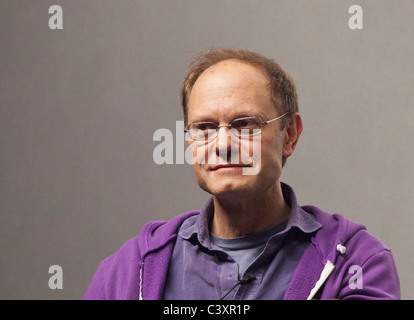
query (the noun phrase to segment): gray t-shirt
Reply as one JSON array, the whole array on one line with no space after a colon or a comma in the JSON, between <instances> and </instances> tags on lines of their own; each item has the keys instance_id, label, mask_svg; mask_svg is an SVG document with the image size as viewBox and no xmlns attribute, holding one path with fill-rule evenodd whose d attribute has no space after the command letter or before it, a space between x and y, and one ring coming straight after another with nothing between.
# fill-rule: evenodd
<instances>
[{"instance_id":1,"label":"gray t-shirt","mask_svg":"<svg viewBox=\"0 0 414 320\"><path fill-rule=\"evenodd\" d=\"M210 237L211 243L220 248L236 261L239 267L238 271L239 279L242 279L244 274L247 269L263 251L267 242L271 237L284 230L287 224L287 220L270 229L256 233L255 233L240 237L228 239L217 237L210 233Z\"/></svg>"}]
</instances>

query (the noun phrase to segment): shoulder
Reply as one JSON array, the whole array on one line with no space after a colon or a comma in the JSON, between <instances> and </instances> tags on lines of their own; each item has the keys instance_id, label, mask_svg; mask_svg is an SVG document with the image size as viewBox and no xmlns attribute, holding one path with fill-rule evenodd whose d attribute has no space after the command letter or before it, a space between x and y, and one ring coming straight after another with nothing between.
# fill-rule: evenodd
<instances>
[{"instance_id":1,"label":"shoulder","mask_svg":"<svg viewBox=\"0 0 414 320\"><path fill-rule=\"evenodd\" d=\"M115 252L101 261L85 294L85 299L122 299L126 293L132 290L135 294L136 289L131 288L127 290L131 283L137 283L139 276L139 270L144 256L149 252L161 247L170 241L175 235L179 227L187 218L197 214L197 211L191 211L179 215L168 221L150 221L143 226L139 234L128 240Z\"/></svg>"},{"instance_id":2,"label":"shoulder","mask_svg":"<svg viewBox=\"0 0 414 320\"><path fill-rule=\"evenodd\" d=\"M141 259L148 252L155 249L169 241L170 238L176 234L181 224L188 218L197 214L198 214L198 211L191 211L179 215L167 221L151 221L145 224L138 235L128 240L114 253L102 261L102 264L109 266L118 261L123 263L127 261L133 261L135 262Z\"/></svg>"},{"instance_id":3,"label":"shoulder","mask_svg":"<svg viewBox=\"0 0 414 320\"><path fill-rule=\"evenodd\" d=\"M339 214L331 214L316 207L312 206L307 206L302 208L315 217L315 218L322 226L315 236L313 241L321 252L322 256L326 258L337 252L338 245L343 246L346 248L348 255L351 254L367 259L371 256L377 253L389 250L379 239L367 231L366 227Z\"/></svg>"},{"instance_id":4,"label":"shoulder","mask_svg":"<svg viewBox=\"0 0 414 320\"><path fill-rule=\"evenodd\" d=\"M311 214L323 226L315 235L312 240L323 260L324 265L328 260L335 265L335 270L326 283L322 298L359 299L400 299L400 294L398 274L391 250L375 236L369 233L363 225L350 220L339 214L330 214L316 207L307 206L303 209Z\"/></svg>"},{"instance_id":5,"label":"shoulder","mask_svg":"<svg viewBox=\"0 0 414 320\"><path fill-rule=\"evenodd\" d=\"M131 279L137 278L137 274L138 264L140 260L139 241L139 236L130 239L126 242L114 253L102 260L93 276L84 296L84 300L106 300L123 299L127 291L123 288L127 286Z\"/></svg>"}]
</instances>

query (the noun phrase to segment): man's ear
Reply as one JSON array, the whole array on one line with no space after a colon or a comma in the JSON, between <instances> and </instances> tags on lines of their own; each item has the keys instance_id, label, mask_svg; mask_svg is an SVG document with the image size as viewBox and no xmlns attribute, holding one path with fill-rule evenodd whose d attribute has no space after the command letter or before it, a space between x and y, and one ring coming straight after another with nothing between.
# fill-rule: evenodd
<instances>
[{"instance_id":1,"label":"man's ear","mask_svg":"<svg viewBox=\"0 0 414 320\"><path fill-rule=\"evenodd\" d=\"M295 148L303 129L303 125L301 117L299 113L294 113L289 119L288 124L287 122L285 131L286 133L283 152L283 156L286 158L292 155L295 149Z\"/></svg>"}]
</instances>

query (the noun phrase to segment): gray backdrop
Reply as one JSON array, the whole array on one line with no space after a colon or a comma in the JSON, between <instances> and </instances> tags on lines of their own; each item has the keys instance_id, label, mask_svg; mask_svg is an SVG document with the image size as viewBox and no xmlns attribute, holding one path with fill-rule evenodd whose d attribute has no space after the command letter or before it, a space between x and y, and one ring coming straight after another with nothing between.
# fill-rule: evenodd
<instances>
[{"instance_id":1,"label":"gray backdrop","mask_svg":"<svg viewBox=\"0 0 414 320\"><path fill-rule=\"evenodd\" d=\"M184 211L201 208L208 197L195 183L191 166L186 164L156 165L153 159L153 150L161 142L153 141L153 133L160 128L169 128L175 134L176 121L182 120L179 91L190 61L195 54L212 47L243 48L260 52L278 61L296 80L305 129L295 153L289 160L281 178L295 189L300 205L312 204L334 213L340 213L367 226L368 230L392 249L399 270L403 299L414 299L414 278L410 275L413 265L414 149L413 134L414 124L414 0L362 0L259 0L194 1L188 0L87 0L83 1L43 0L0 0L0 260L0 299L81 299L100 261L115 251L128 239L136 235L148 220L168 219ZM355 3L363 8L363 30L350 30L348 8ZM63 30L51 30L48 25L50 6L56 4L63 8ZM63 270L63 289L51 290L48 285L50 265L60 265Z\"/></svg>"}]
</instances>

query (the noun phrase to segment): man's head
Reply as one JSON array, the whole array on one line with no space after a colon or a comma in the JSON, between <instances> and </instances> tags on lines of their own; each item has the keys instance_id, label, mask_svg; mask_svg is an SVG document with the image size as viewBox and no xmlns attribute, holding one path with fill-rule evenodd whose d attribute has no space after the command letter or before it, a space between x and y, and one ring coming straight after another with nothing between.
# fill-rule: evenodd
<instances>
[{"instance_id":1,"label":"man's head","mask_svg":"<svg viewBox=\"0 0 414 320\"><path fill-rule=\"evenodd\" d=\"M279 181L281 170L287 158L292 154L303 126L300 117L297 113L298 108L296 91L292 79L274 62L258 54L246 51L228 49L211 51L198 57L193 64L189 73L184 82L182 93L182 98L186 124L191 124L201 122L213 122L223 127L218 130L218 136L210 142L204 144L189 142L196 146L194 154L203 154L206 163L195 163L194 170L198 184L205 190L213 194L222 194L234 191L246 191L265 192ZM258 142L251 137L233 140L228 136L229 126L235 119L246 117L259 117L265 122L283 115L287 115L276 121L262 126L259 142L261 149L258 174L254 176L242 175L241 167L233 166L222 168L217 168L217 163L224 159L229 162L230 150L235 147L246 151L254 159L254 147Z\"/></svg>"}]
</instances>

